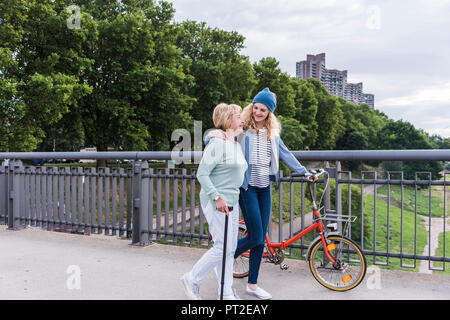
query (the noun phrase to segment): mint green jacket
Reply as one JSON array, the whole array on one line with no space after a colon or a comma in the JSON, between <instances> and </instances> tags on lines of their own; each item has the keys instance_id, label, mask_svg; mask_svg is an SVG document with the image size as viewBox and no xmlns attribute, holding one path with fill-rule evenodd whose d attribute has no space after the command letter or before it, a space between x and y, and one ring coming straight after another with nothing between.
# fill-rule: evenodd
<instances>
[{"instance_id":1,"label":"mint green jacket","mask_svg":"<svg viewBox=\"0 0 450 320\"><path fill-rule=\"evenodd\" d=\"M229 206L237 205L239 197L239 188L242 184L244 179L244 175L248 167L247 162L242 152L241 144L215 137L210 139L203 152L203 155L198 168L197 174L197 178L201 186L200 197L200 202L203 207L207 207L208 201L212 201L214 206L214 198L218 196L222 197Z\"/></svg>"}]
</instances>

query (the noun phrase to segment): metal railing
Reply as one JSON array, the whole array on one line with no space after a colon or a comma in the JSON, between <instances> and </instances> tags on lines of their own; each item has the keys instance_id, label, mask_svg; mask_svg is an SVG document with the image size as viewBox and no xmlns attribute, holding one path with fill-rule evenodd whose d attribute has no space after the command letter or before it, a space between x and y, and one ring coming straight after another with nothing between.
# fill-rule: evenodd
<instances>
[{"instance_id":1,"label":"metal railing","mask_svg":"<svg viewBox=\"0 0 450 320\"><path fill-rule=\"evenodd\" d=\"M146 160L173 160L173 152L106 152L84 153L65 152L45 153L0 153L0 159L10 159L8 164L0 166L0 223L6 223L9 229L20 229L26 227L36 227L48 230L86 234L94 233L130 238L133 245L146 245L154 241L176 242L207 246L209 237L208 227L201 208L198 195L200 187L196 178L196 168L151 168ZM356 222L347 227L345 219L337 221L338 228L358 243L366 255L373 257L372 263L378 265L391 265L394 258L401 268L420 268L425 262L429 270L445 270L445 263L450 261L445 249L448 199L448 172L444 172L442 181L431 180L431 173L416 173L415 180L404 180L402 172L386 172L382 180L376 171L362 171L359 179L352 178L352 172L341 170L341 161L450 161L450 150L379 150L373 151L322 151L292 152L301 161L316 161L328 171L331 188L324 193L323 212L329 216L344 217L356 217ZM306 180L283 175L281 170L279 187L272 185L272 216L274 220L269 226L269 234L273 241L282 241L313 222L308 200L305 196ZM132 166L127 168L113 167L66 167L23 165L22 159L80 159L131 160ZM292 245L287 254L299 258L305 254L312 238L305 238ZM177 153L177 160L198 161L201 157L201 152ZM316 185L314 192L321 192L328 176ZM436 267L435 262L441 262L443 267ZM434 251L438 245L442 253ZM428 179L421 179L425 174ZM428 202L428 208L423 208Z\"/></svg>"},{"instance_id":2,"label":"metal railing","mask_svg":"<svg viewBox=\"0 0 450 320\"><path fill-rule=\"evenodd\" d=\"M126 236L131 233L132 168L98 168L68 167L24 166L21 161L9 161L9 166L0 166L0 219L4 219L10 229L19 229L27 226L38 227L53 231L62 231L87 234L104 232L104 234Z\"/></svg>"}]
</instances>

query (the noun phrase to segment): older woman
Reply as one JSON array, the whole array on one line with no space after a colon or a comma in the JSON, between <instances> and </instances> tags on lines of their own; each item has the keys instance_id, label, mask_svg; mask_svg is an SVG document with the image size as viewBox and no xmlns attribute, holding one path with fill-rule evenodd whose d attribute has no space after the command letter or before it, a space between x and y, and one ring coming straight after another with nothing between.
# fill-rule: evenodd
<instances>
[{"instance_id":1,"label":"older woman","mask_svg":"<svg viewBox=\"0 0 450 320\"><path fill-rule=\"evenodd\" d=\"M214 246L210 249L199 259L190 272L184 274L181 279L188 298L197 300L201 299L199 292L201 282L216 267L221 275L224 238L225 214L229 215L228 224L229 234L227 238L227 245L223 299L228 300L239 299L232 289L234 252L237 244L239 211L239 188L243 182L245 172L248 166L240 146L235 140L236 136L242 133L243 123L240 117L242 109L236 105L220 104L215 107L213 114L213 120L216 130L209 134L209 142L205 148L197 173L197 178L201 186L200 197L200 203L209 226L209 230L214 240ZM233 208L230 212L229 207Z\"/></svg>"}]
</instances>

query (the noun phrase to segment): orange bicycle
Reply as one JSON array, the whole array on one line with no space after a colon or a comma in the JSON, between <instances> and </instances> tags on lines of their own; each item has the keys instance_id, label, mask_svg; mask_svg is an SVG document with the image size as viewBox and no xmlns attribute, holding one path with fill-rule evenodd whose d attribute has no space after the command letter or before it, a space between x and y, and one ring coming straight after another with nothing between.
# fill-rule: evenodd
<instances>
[{"instance_id":1,"label":"orange bicycle","mask_svg":"<svg viewBox=\"0 0 450 320\"><path fill-rule=\"evenodd\" d=\"M287 269L287 265L282 263L285 257L284 250L301 238L314 230L318 230L320 235L311 242L306 255L306 260L315 279L322 285L329 289L337 291L346 291L354 288L361 283L365 275L367 266L365 257L361 249L354 241L337 231L337 222L331 223L325 227L323 221L347 221L346 227L356 219L356 217L342 216L338 216L335 214L329 214L321 215L319 207L323 197L319 200L319 205L317 205L311 189L311 185L319 180L314 182L307 181L310 196L312 201L313 213L314 217L313 224L300 232L291 238L279 243L271 242L270 238L266 234L265 250L262 256L270 262L280 266L283 270ZM242 278L248 276L249 270L249 251L246 251L234 260L234 278ZM240 220L239 231L241 237L245 237L247 234L244 220ZM318 177L328 172L322 169L311 170L310 173ZM324 188L323 194L325 194L326 189L329 185L329 179L326 179L326 184ZM292 175L292 177L297 177L301 175Z\"/></svg>"}]
</instances>

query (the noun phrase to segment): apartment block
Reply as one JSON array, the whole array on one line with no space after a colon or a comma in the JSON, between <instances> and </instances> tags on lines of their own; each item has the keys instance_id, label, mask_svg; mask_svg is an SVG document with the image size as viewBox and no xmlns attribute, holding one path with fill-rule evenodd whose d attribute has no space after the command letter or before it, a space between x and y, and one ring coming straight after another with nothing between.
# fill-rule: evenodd
<instances>
[{"instance_id":1,"label":"apartment block","mask_svg":"<svg viewBox=\"0 0 450 320\"><path fill-rule=\"evenodd\" d=\"M374 109L374 95L372 94L366 93L368 94L363 94L363 102L367 104L373 109Z\"/></svg>"},{"instance_id":2,"label":"apartment block","mask_svg":"<svg viewBox=\"0 0 450 320\"><path fill-rule=\"evenodd\" d=\"M345 87L344 94L344 99L350 102L360 105L363 101L363 84L364 83L360 82L355 84L353 83L347 83Z\"/></svg>"},{"instance_id":3,"label":"apartment block","mask_svg":"<svg viewBox=\"0 0 450 320\"><path fill-rule=\"evenodd\" d=\"M317 55L313 55L307 54L307 60L298 62L296 64L296 76L301 79L315 78L321 81L323 80L326 72L325 67L325 52Z\"/></svg>"},{"instance_id":4,"label":"apartment block","mask_svg":"<svg viewBox=\"0 0 450 320\"><path fill-rule=\"evenodd\" d=\"M324 74L324 78L322 82L328 92L338 97L344 97L347 80L347 70L341 71L334 69L330 70L326 70Z\"/></svg>"},{"instance_id":5,"label":"apartment block","mask_svg":"<svg viewBox=\"0 0 450 320\"><path fill-rule=\"evenodd\" d=\"M328 92L338 97L343 98L348 101L359 105L366 102L374 110L374 95L367 93L368 94L363 93L363 83L347 83L348 70L341 71L336 69L326 69L326 60L325 53L321 53L316 55L308 54L306 60L297 62L296 65L296 77L305 80L310 78L314 78L320 81L324 86Z\"/></svg>"}]
</instances>

